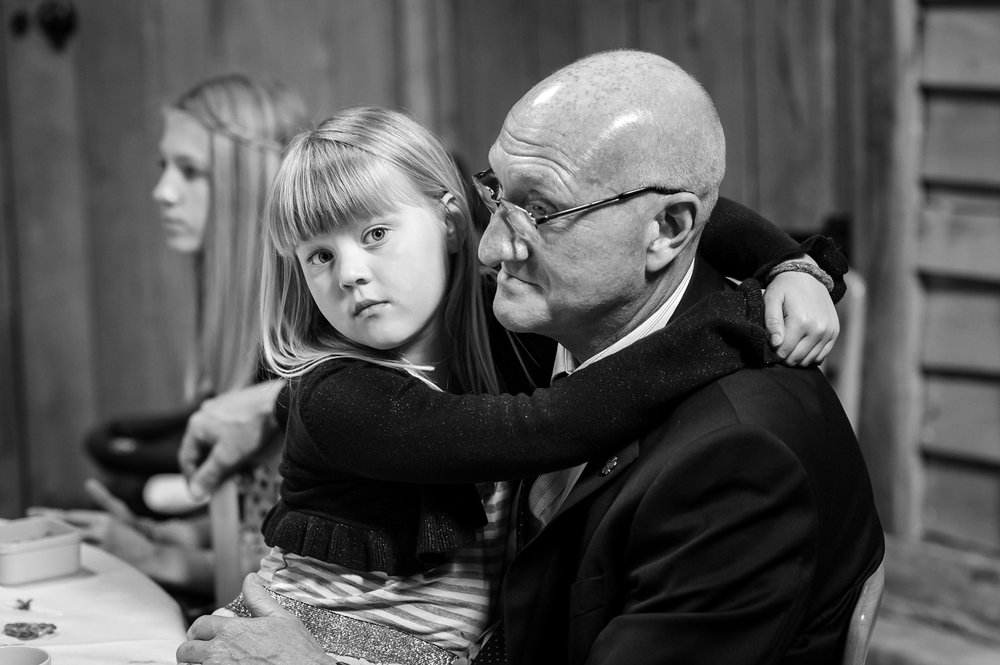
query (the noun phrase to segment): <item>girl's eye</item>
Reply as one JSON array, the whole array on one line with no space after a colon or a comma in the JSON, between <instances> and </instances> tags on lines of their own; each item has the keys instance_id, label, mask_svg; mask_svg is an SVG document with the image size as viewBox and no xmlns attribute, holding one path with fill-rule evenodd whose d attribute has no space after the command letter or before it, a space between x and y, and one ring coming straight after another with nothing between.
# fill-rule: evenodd
<instances>
[{"instance_id":1,"label":"girl's eye","mask_svg":"<svg viewBox=\"0 0 1000 665\"><path fill-rule=\"evenodd\" d=\"M183 176L186 180L193 180L202 176L206 173L201 169L193 165L182 165L180 169Z\"/></svg>"},{"instance_id":2,"label":"girl's eye","mask_svg":"<svg viewBox=\"0 0 1000 665\"><path fill-rule=\"evenodd\" d=\"M381 242L387 238L389 232L387 228L383 227L374 227L365 232L362 238L363 242L368 243L376 243Z\"/></svg>"},{"instance_id":3,"label":"girl's eye","mask_svg":"<svg viewBox=\"0 0 1000 665\"><path fill-rule=\"evenodd\" d=\"M306 260L309 265L322 265L333 261L334 255L332 251L325 249L318 249L309 254Z\"/></svg>"}]
</instances>

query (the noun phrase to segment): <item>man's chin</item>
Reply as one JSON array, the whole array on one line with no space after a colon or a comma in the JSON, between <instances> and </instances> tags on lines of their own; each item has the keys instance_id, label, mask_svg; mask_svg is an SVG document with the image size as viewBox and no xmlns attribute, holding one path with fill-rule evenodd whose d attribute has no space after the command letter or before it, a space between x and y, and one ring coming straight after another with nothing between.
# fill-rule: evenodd
<instances>
[{"instance_id":1,"label":"man's chin","mask_svg":"<svg viewBox=\"0 0 1000 665\"><path fill-rule=\"evenodd\" d=\"M543 322L536 316L532 316L530 308L508 301L503 301L499 298L494 301L493 310L498 322L511 332L526 333L538 332Z\"/></svg>"}]
</instances>

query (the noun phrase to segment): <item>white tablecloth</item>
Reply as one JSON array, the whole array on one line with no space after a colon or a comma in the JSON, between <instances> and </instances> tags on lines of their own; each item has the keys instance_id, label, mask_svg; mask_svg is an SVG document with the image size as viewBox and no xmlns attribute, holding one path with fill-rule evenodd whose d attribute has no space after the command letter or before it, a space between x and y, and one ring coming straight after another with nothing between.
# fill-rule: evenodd
<instances>
[{"instance_id":1,"label":"white tablecloth","mask_svg":"<svg viewBox=\"0 0 1000 665\"><path fill-rule=\"evenodd\" d=\"M44 649L50 653L53 665L174 664L176 647L185 639L185 624L180 610L174 600L149 578L121 560L97 548L84 544L81 553L82 571L76 575L15 586L0 586L0 625L15 622L50 623L56 626L55 633L24 642L0 633L0 645L23 644ZM17 610L18 602L31 599L30 611Z\"/></svg>"}]
</instances>

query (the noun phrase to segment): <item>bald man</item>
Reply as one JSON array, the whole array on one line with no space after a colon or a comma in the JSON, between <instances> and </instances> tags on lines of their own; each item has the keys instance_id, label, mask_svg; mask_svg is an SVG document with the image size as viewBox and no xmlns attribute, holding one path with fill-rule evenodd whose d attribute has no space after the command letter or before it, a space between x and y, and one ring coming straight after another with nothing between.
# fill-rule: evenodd
<instances>
[{"instance_id":1,"label":"bald man","mask_svg":"<svg viewBox=\"0 0 1000 665\"><path fill-rule=\"evenodd\" d=\"M863 584L882 559L883 540L864 463L846 416L819 369L771 368L742 370L707 386L665 410L660 424L613 456L522 483L510 563L502 584L500 622L473 663L551 664L614 663L837 663L843 650L849 616ZM493 312L507 329L549 336L560 343L556 372L570 372L613 353L657 329L705 295L733 287L696 255L699 237L717 199L725 161L725 139L711 100L697 83L671 62L646 52L620 51L594 55L556 72L528 92L509 113L489 156L491 169L476 175L481 195L494 212L480 246L480 258L500 271ZM288 663L323 662L302 624L277 607L250 577L243 596L260 620L201 621L198 638L242 643L242 653L261 653Z\"/></svg>"},{"instance_id":2,"label":"bald man","mask_svg":"<svg viewBox=\"0 0 1000 665\"><path fill-rule=\"evenodd\" d=\"M883 558L883 539L865 466L852 430L834 393L819 370L778 367L742 370L691 395L665 414L661 424L610 459L540 478L525 490L525 513L521 544L506 573L502 595L507 657L510 663L706 663L840 663L852 608L864 583ZM724 172L725 140L714 106L702 87L675 64L647 52L609 52L586 58L555 73L532 89L510 111L490 152L489 183L499 205L479 247L482 262L500 267L494 313L508 329L549 335L562 345L556 363L565 372L595 361L650 332L709 292L729 288L723 278L695 255L699 237L716 201ZM536 217L643 188L642 192L578 217L532 225L522 210Z\"/></svg>"}]
</instances>

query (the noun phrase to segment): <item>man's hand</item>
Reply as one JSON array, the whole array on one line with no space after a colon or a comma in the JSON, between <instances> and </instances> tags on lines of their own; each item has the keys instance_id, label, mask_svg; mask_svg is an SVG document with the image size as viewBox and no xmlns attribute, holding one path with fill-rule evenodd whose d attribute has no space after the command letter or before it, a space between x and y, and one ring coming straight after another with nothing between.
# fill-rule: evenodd
<instances>
[{"instance_id":1,"label":"man's hand","mask_svg":"<svg viewBox=\"0 0 1000 665\"><path fill-rule=\"evenodd\" d=\"M832 349L840 331L840 322L834 305L827 290L817 279L805 273L795 272L786 272L778 275L771 281L764 295L765 309L765 326L770 336L771 344L785 364L803 366L822 362Z\"/></svg>"},{"instance_id":2,"label":"man's hand","mask_svg":"<svg viewBox=\"0 0 1000 665\"><path fill-rule=\"evenodd\" d=\"M204 401L197 412L191 416L179 450L179 463L182 471L188 479L190 491L198 498L208 497L222 481L257 452L273 431L272 415L274 403L283 385L283 380L274 380L227 393Z\"/></svg>"},{"instance_id":3,"label":"man's hand","mask_svg":"<svg viewBox=\"0 0 1000 665\"><path fill-rule=\"evenodd\" d=\"M306 665L310 664L329 665L330 661L323 650L300 621L277 604L267 592L260 577L252 572L244 581L242 589L244 602L255 618L229 618L218 616L202 616L196 620L187 633L188 640L176 650L177 663L210 663L214 665Z\"/></svg>"}]
</instances>

